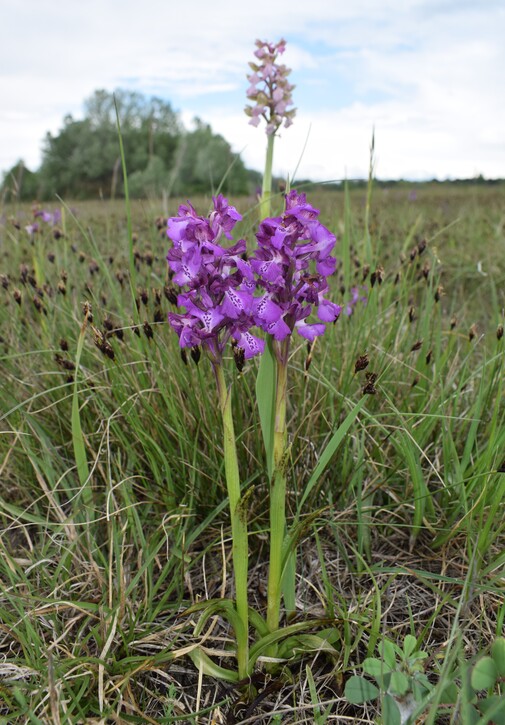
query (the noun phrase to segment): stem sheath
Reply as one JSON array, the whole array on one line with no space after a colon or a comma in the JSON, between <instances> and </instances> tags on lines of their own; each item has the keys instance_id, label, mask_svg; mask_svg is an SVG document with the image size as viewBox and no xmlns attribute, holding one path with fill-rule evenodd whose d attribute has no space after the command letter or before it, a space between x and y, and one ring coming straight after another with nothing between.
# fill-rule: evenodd
<instances>
[{"instance_id":1,"label":"stem sheath","mask_svg":"<svg viewBox=\"0 0 505 725\"><path fill-rule=\"evenodd\" d=\"M232 534L232 554L236 595L236 607L240 626L236 627L237 655L239 679L244 679L249 676L248 667L248 596L247 592L248 574L248 545L247 514L241 498L240 483L231 401L231 391L226 385L223 368L219 362L213 365L217 384L223 427L225 472L231 516Z\"/></svg>"}]
</instances>

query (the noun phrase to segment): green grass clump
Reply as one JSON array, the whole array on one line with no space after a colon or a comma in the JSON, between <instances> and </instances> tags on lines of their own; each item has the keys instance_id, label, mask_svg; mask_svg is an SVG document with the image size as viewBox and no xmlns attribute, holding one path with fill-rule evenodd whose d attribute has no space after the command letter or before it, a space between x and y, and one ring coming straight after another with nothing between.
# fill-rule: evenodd
<instances>
[{"instance_id":1,"label":"green grass clump","mask_svg":"<svg viewBox=\"0 0 505 725\"><path fill-rule=\"evenodd\" d=\"M62 224L29 236L24 227L32 220L29 207L4 207L1 230L0 345L2 390L0 408L0 723L141 722L216 722L236 711L236 691L199 675L188 657L194 624L183 610L202 599L229 595L230 533L219 420L209 366L181 358L177 338L166 321L173 294L166 273L167 236L160 208L138 202L131 205L133 237L129 235L123 207L117 202L63 206ZM296 616L325 618L339 643L340 660L332 663L316 652L303 662L287 662L282 675L270 682L257 672L258 701L243 705L243 722L323 722L345 717L366 722L376 711L346 701L343 686L385 639L401 646L407 634L416 637L417 647L428 653L423 669L434 688L424 711L442 723L458 716L458 701L445 703L441 693L465 662L473 663L504 630L505 454L504 338L498 336L505 305L505 232L501 188L425 186L411 199L408 188L374 189L368 209L366 190L308 192L310 202L321 209L321 220L338 234L340 265L333 281L332 299L339 301L358 285L367 299L349 318L342 316L310 353L301 341L294 349L289 385L292 472L288 482L288 511L300 529ZM265 605L268 481L255 402L256 362L237 373L229 359L229 374L235 378L234 414L243 484L253 491L248 498L251 559L250 600L260 611ZM229 633L217 619L203 632L204 644L226 663L231 645ZM329 460L320 457L344 419L365 395L363 406L343 439L333 439ZM239 233L254 243L252 200L236 202L244 217ZM203 212L209 199L191 200Z\"/></svg>"}]
</instances>

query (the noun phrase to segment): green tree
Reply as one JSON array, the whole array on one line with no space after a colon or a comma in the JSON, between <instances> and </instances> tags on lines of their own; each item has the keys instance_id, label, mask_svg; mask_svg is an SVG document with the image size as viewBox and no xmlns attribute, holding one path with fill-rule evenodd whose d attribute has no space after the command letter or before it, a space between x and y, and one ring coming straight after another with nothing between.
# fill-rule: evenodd
<instances>
[{"instance_id":1,"label":"green tree","mask_svg":"<svg viewBox=\"0 0 505 725\"><path fill-rule=\"evenodd\" d=\"M34 200L38 197L40 183L38 173L30 171L25 165L23 160L19 160L11 169L4 173L0 189L2 197L12 201L30 201Z\"/></svg>"},{"instance_id":2,"label":"green tree","mask_svg":"<svg viewBox=\"0 0 505 725\"><path fill-rule=\"evenodd\" d=\"M240 157L233 152L228 142L220 135L214 134L210 126L197 118L194 121L195 129L183 136L180 142L179 157L174 168L175 175L174 186L175 193L204 193L210 190L214 191L220 186L225 193L232 195L238 195L248 193L249 189L249 180L247 171Z\"/></svg>"},{"instance_id":3,"label":"green tree","mask_svg":"<svg viewBox=\"0 0 505 725\"><path fill-rule=\"evenodd\" d=\"M167 170L171 166L182 128L176 114L168 103L156 98L147 98L138 93L119 89L113 94L103 90L96 91L84 104L85 118L76 122L71 115L65 117L63 127L57 135L47 134L40 173L43 193L45 197L59 194L68 197L79 198L102 194L108 195L121 187L117 182L120 172L119 149L116 121L116 105L118 112L129 173L144 172L155 152Z\"/></svg>"}]
</instances>

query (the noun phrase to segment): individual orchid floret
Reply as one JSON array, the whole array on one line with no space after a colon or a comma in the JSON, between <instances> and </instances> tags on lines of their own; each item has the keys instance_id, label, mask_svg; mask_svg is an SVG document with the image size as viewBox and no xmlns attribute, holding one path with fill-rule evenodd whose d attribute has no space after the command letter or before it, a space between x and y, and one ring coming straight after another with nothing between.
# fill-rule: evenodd
<instances>
[{"instance_id":1,"label":"individual orchid floret","mask_svg":"<svg viewBox=\"0 0 505 725\"><path fill-rule=\"evenodd\" d=\"M245 112L250 118L250 125L258 126L262 118L266 121L266 135L274 135L283 123L285 128L290 126L296 113L296 108L289 108L292 104L292 92L295 87L287 81L291 70L284 65L277 62L277 58L285 51L286 43L283 39L276 44L257 40L255 55L259 62L253 62L249 64L253 72L247 76L250 83L247 93L247 98L255 104L245 106Z\"/></svg>"},{"instance_id":2,"label":"individual orchid floret","mask_svg":"<svg viewBox=\"0 0 505 725\"><path fill-rule=\"evenodd\" d=\"M253 271L246 257L246 242L242 240L227 248L220 245L219 240L223 235L230 240L232 229L242 216L222 195L213 198L214 208L207 218L200 217L189 203L179 208L179 216L168 219L167 233L173 244L167 255L167 260L173 276L172 282L188 289L177 296L177 304L187 310L182 313L169 313L169 322L178 335L181 348L202 346L209 354L214 363L220 362L225 347L229 340L242 351L243 358L247 359L263 352L264 342L253 335L249 329L254 325L253 312L253 295L255 288Z\"/></svg>"},{"instance_id":3,"label":"individual orchid floret","mask_svg":"<svg viewBox=\"0 0 505 725\"><path fill-rule=\"evenodd\" d=\"M283 340L295 330L303 337L311 341L324 333L326 323L335 321L342 312L342 307L326 299L325 295L328 289L327 277L335 271L336 260L330 256L337 239L318 219L319 211L307 203L305 195L292 190L286 197L285 211L282 216L263 220L257 234L258 248L250 262L253 270L257 276L257 286L263 290L263 295L254 299L254 313L256 324L278 340ZM320 321L311 323L307 321L313 311Z\"/></svg>"}]
</instances>

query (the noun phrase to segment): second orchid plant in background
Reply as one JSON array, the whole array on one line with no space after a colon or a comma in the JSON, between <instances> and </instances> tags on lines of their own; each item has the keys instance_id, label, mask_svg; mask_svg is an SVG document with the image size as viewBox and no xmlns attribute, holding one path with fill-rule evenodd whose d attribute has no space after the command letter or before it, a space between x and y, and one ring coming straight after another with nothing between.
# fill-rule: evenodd
<instances>
[{"instance_id":1,"label":"second orchid plant in background","mask_svg":"<svg viewBox=\"0 0 505 725\"><path fill-rule=\"evenodd\" d=\"M282 125L286 128L291 126L297 109L293 107L292 94L294 87L288 80L291 70L284 65L277 62L278 56L284 54L286 47L286 41L282 39L275 44L259 40L256 41L255 61L249 63L252 73L246 77L251 84L247 91L247 97L253 104L247 104L244 111L250 118L250 124L257 127L263 118L266 124L267 148L260 206L260 218L264 218L270 215L270 201L272 190L272 178L273 156L275 136Z\"/></svg>"}]
</instances>

